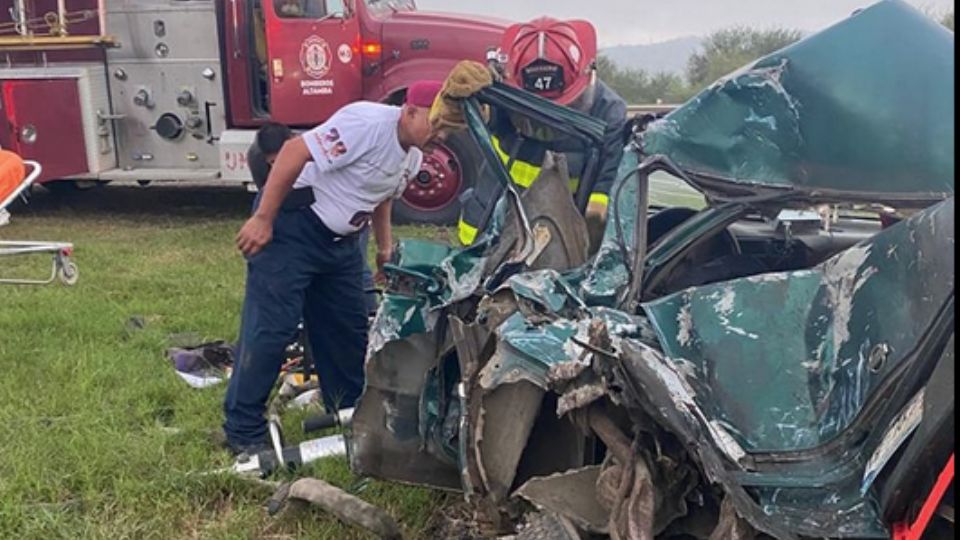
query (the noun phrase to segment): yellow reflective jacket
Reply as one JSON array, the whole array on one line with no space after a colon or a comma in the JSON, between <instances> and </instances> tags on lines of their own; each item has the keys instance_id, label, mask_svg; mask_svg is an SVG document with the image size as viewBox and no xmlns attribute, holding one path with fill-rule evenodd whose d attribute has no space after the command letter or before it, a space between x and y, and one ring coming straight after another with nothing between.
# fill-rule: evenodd
<instances>
[{"instance_id":1,"label":"yellow reflective jacket","mask_svg":"<svg viewBox=\"0 0 960 540\"><path fill-rule=\"evenodd\" d=\"M589 201L597 203L606 204L623 152L623 132L626 121L626 103L611 89L599 80L596 97L590 115L607 122L601 159L601 169ZM496 203L494 199L499 190L495 184L480 182L473 187L474 193L470 200L464 201L458 225L458 239L465 246L474 242L479 232L478 228L486 213L488 207ZM547 145L531 139L524 139L516 150L516 155L508 171L513 182L522 189L529 188L539 176ZM510 157L516 138L513 127L507 118L495 114L491 127L493 147L504 164L510 163ZM571 179L571 192L575 192L584 166L583 157L577 153L566 153Z\"/></svg>"}]
</instances>

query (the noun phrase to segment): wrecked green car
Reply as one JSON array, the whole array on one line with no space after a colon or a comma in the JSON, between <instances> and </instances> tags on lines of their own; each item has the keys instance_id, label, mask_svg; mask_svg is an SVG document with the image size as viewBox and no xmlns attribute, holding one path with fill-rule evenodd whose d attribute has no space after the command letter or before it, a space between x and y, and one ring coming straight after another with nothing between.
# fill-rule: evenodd
<instances>
[{"instance_id":1,"label":"wrecked green car","mask_svg":"<svg viewBox=\"0 0 960 540\"><path fill-rule=\"evenodd\" d=\"M627 149L614 190L602 245L591 255L583 214L591 171L571 198L563 156L554 156L526 192L515 191L490 144L481 109L491 105L529 118L591 150L599 148L602 123L498 83L463 103L469 126L491 179L503 186L479 243L463 250L419 241L402 241L371 335L366 364L367 382L348 433L350 463L355 473L466 493L490 535L514 533L517 519L528 521L517 537L710 538L877 538L944 526L951 535L954 382L954 36L902 2L887 0L731 74L665 117L627 133ZM704 194L705 207L662 206L651 195L668 177Z\"/></svg>"}]
</instances>

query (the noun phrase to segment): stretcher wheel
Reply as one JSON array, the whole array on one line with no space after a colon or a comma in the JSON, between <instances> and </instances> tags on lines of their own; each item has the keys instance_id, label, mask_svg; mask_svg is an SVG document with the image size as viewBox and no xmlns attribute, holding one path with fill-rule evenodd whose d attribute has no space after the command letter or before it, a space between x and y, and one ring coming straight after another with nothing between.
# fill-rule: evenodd
<instances>
[{"instance_id":1,"label":"stretcher wheel","mask_svg":"<svg viewBox=\"0 0 960 540\"><path fill-rule=\"evenodd\" d=\"M79 270L75 262L70 261L66 261L58 268L57 275L61 282L67 285L74 285L77 283L79 275Z\"/></svg>"}]
</instances>

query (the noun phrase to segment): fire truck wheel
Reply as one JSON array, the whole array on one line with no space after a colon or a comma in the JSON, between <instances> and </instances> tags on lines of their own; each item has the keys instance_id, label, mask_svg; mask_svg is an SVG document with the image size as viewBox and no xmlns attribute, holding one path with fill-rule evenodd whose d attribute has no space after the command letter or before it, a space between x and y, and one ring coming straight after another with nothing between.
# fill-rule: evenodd
<instances>
[{"instance_id":1,"label":"fire truck wheel","mask_svg":"<svg viewBox=\"0 0 960 540\"><path fill-rule=\"evenodd\" d=\"M449 137L444 144L424 156L423 164L420 171L408 186L401 199L394 204L393 212L394 222L401 224L425 224L448 225L456 223L459 217L460 207L459 195L471 185L479 170L480 161L479 152L468 133L464 132Z\"/></svg>"}]
</instances>

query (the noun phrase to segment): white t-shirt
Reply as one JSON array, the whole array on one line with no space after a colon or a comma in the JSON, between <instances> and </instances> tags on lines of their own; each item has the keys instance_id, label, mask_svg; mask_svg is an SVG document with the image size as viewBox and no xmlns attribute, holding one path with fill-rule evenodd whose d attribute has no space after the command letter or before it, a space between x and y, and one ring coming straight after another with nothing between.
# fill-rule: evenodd
<instances>
[{"instance_id":1,"label":"white t-shirt","mask_svg":"<svg viewBox=\"0 0 960 540\"><path fill-rule=\"evenodd\" d=\"M355 102L340 109L327 122L301 135L314 160L306 164L294 185L295 188L312 187L316 199L311 208L329 229L338 234L349 234L357 231L368 222L374 209L387 199L400 197L409 182L419 170L422 160L422 152L413 146L406 153L399 144L397 128L402 108L369 102Z\"/></svg>"}]
</instances>

